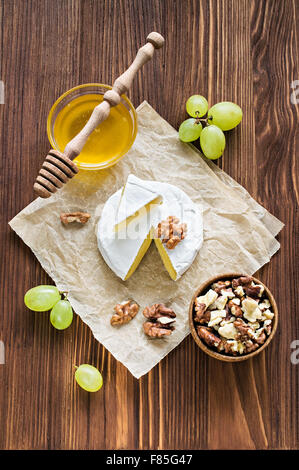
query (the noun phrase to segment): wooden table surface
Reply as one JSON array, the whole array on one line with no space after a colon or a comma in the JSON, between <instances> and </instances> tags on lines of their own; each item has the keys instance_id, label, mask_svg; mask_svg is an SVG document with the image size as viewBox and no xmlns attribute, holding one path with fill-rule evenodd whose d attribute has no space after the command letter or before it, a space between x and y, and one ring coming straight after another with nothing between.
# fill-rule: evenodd
<instances>
[{"instance_id":1,"label":"wooden table surface","mask_svg":"<svg viewBox=\"0 0 299 470\"><path fill-rule=\"evenodd\" d=\"M295 231L298 226L296 147L298 152L298 105L291 102L292 82L299 79L298 56L298 36L299 0L90 0L0 0L0 41L1 47L0 76L5 88L5 104L0 104L1 140L1 306L0 339L5 345L5 365L0 365L0 449L295 449L298 445L298 365L291 363L291 342L299 338ZM88 327L76 316L72 326L62 334L51 327L46 314L33 314L23 305L23 294L32 286L51 282L27 246L9 229L7 222L34 199L32 185L49 147L46 132L46 120L50 107L60 94L76 85L89 82L111 83L129 64L151 30L160 31L166 38L165 46L139 74L129 95L136 106L145 99L176 128L185 117L185 101L191 94L200 93L206 96L211 104L225 100L237 102L244 110L242 125L228 136L224 158L218 162L221 167L248 190L255 199L286 224L278 238L282 248L257 275L275 293L280 313L280 324L275 340L258 358L235 365L221 363L207 357L198 349L190 336L147 375L138 381L94 339ZM87 394L74 383L73 364L92 363L103 371L104 387L97 394Z\"/></svg>"}]
</instances>

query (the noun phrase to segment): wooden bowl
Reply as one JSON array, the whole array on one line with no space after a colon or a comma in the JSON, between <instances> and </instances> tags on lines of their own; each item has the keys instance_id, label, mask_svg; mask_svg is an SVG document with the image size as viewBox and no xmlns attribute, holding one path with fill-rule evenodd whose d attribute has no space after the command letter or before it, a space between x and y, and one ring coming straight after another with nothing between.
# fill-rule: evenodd
<instances>
[{"instance_id":1,"label":"wooden bowl","mask_svg":"<svg viewBox=\"0 0 299 470\"><path fill-rule=\"evenodd\" d=\"M193 338L198 346L207 354L212 357L225 362L240 362L251 358L261 353L269 344L273 338L277 329L278 321L278 309L274 298L268 287L255 277L251 276L254 282L263 286L264 288L272 308L274 315L272 325L272 330L270 334L267 338L264 344L254 351L250 353L238 356L234 356L220 353L215 351L206 345L199 337L196 330L193 319L194 311L194 303L196 298L201 295L214 283L221 280L228 280L249 275L242 273L226 273L224 274L218 275L209 279L200 286L193 295L189 308L189 324Z\"/></svg>"}]
</instances>

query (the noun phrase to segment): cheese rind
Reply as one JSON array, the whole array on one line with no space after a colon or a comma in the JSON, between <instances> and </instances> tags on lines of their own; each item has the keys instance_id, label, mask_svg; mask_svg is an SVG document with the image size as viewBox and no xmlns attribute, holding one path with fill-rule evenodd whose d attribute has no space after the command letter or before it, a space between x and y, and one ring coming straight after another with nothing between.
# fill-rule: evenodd
<instances>
[{"instance_id":1,"label":"cheese rind","mask_svg":"<svg viewBox=\"0 0 299 470\"><path fill-rule=\"evenodd\" d=\"M122 191L116 217L115 231L119 231L125 229L131 222L136 221L137 218L141 218L144 216L157 205L161 203L162 199L161 195L151 188L149 182L144 181L131 174L130 174Z\"/></svg>"}]
</instances>

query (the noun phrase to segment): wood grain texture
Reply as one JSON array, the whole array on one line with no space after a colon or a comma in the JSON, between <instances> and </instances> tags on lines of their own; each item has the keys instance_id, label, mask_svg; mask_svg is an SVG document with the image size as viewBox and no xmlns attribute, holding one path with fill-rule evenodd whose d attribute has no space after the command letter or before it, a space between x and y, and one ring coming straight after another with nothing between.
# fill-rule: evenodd
<instances>
[{"instance_id":1,"label":"wood grain texture","mask_svg":"<svg viewBox=\"0 0 299 470\"><path fill-rule=\"evenodd\" d=\"M298 445L298 367L290 362L290 342L298 338L298 268L296 238L298 230L298 106L291 103L291 81L299 79L298 57L298 0L27 0L0 0L0 78L5 84L5 105L0 105L1 159L1 316L0 339L5 342L6 364L0 366L0 449L265 449L295 449ZM52 104L62 92L78 84L92 82L112 83L134 58L138 47L152 30L160 31L166 40L165 48L137 76L129 95L136 107L144 98L176 128L185 117L185 101L192 94L200 92L213 104L221 100L231 100L241 105L245 115L241 126L229 134L225 154L218 164L246 188L257 200L286 224L279 237L281 249L268 264L256 274L275 294L280 314L280 324L276 336L266 352L254 359L240 364L223 364L203 355L190 336L146 376L138 381L95 340L87 326L77 317L66 332L55 331L49 323L47 314L32 313L23 306L23 295L31 286L51 282L31 252L8 227L7 222L33 200L32 185L49 147L46 134L46 118ZM74 384L73 364L92 363L103 371L104 386L100 393L88 394Z\"/></svg>"}]
</instances>

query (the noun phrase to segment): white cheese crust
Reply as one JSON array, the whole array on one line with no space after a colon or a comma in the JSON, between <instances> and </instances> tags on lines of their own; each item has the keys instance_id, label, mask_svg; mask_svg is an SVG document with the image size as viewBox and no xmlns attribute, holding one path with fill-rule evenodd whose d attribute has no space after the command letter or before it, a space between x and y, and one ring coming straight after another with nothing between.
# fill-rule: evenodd
<instances>
[{"instance_id":1,"label":"white cheese crust","mask_svg":"<svg viewBox=\"0 0 299 470\"><path fill-rule=\"evenodd\" d=\"M133 217L146 206L149 205L161 197L148 183L141 180L134 175L130 174L124 187L120 199L116 217L116 225L120 224L125 221L131 217Z\"/></svg>"}]
</instances>

